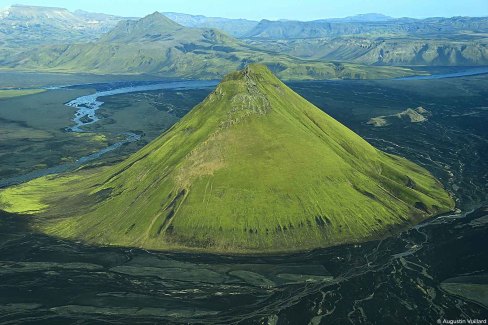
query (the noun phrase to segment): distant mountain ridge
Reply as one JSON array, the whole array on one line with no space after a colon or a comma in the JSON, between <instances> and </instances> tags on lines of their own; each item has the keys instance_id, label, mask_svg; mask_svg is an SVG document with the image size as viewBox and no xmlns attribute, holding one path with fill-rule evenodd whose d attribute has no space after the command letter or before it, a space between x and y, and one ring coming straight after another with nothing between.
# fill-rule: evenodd
<instances>
[{"instance_id":1,"label":"distant mountain ridge","mask_svg":"<svg viewBox=\"0 0 488 325\"><path fill-rule=\"evenodd\" d=\"M264 19L259 22L252 30L242 36L243 38L266 39L299 39L332 37L362 35L383 36L402 35L414 35L418 36L433 35L448 35L454 33L486 33L488 30L488 17L453 17L451 18L435 18L419 19L405 18L371 21L359 21L344 19L330 19L310 21L272 21Z\"/></svg>"},{"instance_id":2,"label":"distant mountain ridge","mask_svg":"<svg viewBox=\"0 0 488 325\"><path fill-rule=\"evenodd\" d=\"M304 39L270 40L251 39L246 41L251 45L265 50L278 52L305 59L333 61L352 62L360 64L394 66L416 65L435 66L467 66L488 65L488 42L483 38L467 40L433 39L397 37L382 37L372 38L356 36L356 37L316 38Z\"/></svg>"},{"instance_id":3,"label":"distant mountain ridge","mask_svg":"<svg viewBox=\"0 0 488 325\"><path fill-rule=\"evenodd\" d=\"M116 41L120 42L123 41L127 42L131 41L154 40L165 35L170 35L180 30L186 28L171 20L158 12L156 12L138 20L125 20L121 21L110 31L101 37L101 41Z\"/></svg>"},{"instance_id":4,"label":"distant mountain ridge","mask_svg":"<svg viewBox=\"0 0 488 325\"><path fill-rule=\"evenodd\" d=\"M174 22L160 13L156 12L137 21L128 20L119 22L112 30L101 37L96 42L47 46L25 51L16 55L0 56L0 65L5 68L18 70L60 72L82 72L112 74L154 74L166 77L202 79L218 79L230 71L240 68L250 63L257 62L265 64L281 77L285 79L321 79L340 78L355 79L396 77L416 74L411 69L388 67L374 67L307 60L303 60L273 52L272 53L251 47L217 29L185 27Z\"/></svg>"},{"instance_id":5,"label":"distant mountain ridge","mask_svg":"<svg viewBox=\"0 0 488 325\"><path fill-rule=\"evenodd\" d=\"M71 12L64 8L17 5L13 5L0 11L0 46L19 47L65 42L90 41L95 39L115 26L121 20L126 18L111 15L91 13L80 11Z\"/></svg>"},{"instance_id":6,"label":"distant mountain ridge","mask_svg":"<svg viewBox=\"0 0 488 325\"><path fill-rule=\"evenodd\" d=\"M257 25L258 21L249 20L245 19L233 19L217 17L208 17L201 15L193 15L181 13L167 12L163 12L162 14L174 21L182 25L187 27L204 28L216 28L222 30L230 35L235 37L239 37L243 35Z\"/></svg>"},{"instance_id":7,"label":"distant mountain ridge","mask_svg":"<svg viewBox=\"0 0 488 325\"><path fill-rule=\"evenodd\" d=\"M354 17L350 18L350 22L345 22L348 18L336 20L322 20L306 22L294 21L273 21L263 20L252 30L243 37L248 44L262 49L286 54L306 59L348 62L371 65L397 66L414 65L439 66L457 66L488 65L488 17L463 17L418 19L406 18L391 19L380 17L375 21L354 21Z\"/></svg>"},{"instance_id":8,"label":"distant mountain ridge","mask_svg":"<svg viewBox=\"0 0 488 325\"><path fill-rule=\"evenodd\" d=\"M325 21L334 22L332 21L349 22L373 22L386 21L395 20L395 18L385 15L378 13L366 13L364 14L360 14L352 16L350 16L342 18L332 18L322 19Z\"/></svg>"},{"instance_id":9,"label":"distant mountain ridge","mask_svg":"<svg viewBox=\"0 0 488 325\"><path fill-rule=\"evenodd\" d=\"M15 5L0 11L0 63L4 69L19 69L68 72L87 71L95 73L154 73L172 77L219 78L229 71L241 68L251 62L265 63L280 77L286 79L305 79L395 77L413 73L405 69L391 69L360 66L356 64L376 66L434 65L488 65L488 17L463 17L418 19L406 18L394 18L379 14L365 14L342 18L332 18L307 22L283 20L277 21L263 20L259 22L242 19L232 19L173 13L150 15L140 20L78 10L73 12L63 8L57 8Z\"/></svg>"},{"instance_id":10,"label":"distant mountain ridge","mask_svg":"<svg viewBox=\"0 0 488 325\"><path fill-rule=\"evenodd\" d=\"M198 28L216 28L238 38L273 39L315 38L370 34L403 35L407 33L417 35L437 33L445 34L469 31L483 33L488 29L488 17L456 17L446 18L438 17L422 19L404 18L395 18L377 13L369 13L339 18L327 18L311 21L280 20L276 21L266 20L256 21L244 19L235 19L170 12L161 13L182 26ZM0 9L0 43L24 45L26 41L36 44L43 44L68 40L75 41L93 40L114 27L122 20L136 20L140 18L128 18L100 13L93 13L81 10L71 12L64 8L18 5L13 5L4 9Z\"/></svg>"}]
</instances>

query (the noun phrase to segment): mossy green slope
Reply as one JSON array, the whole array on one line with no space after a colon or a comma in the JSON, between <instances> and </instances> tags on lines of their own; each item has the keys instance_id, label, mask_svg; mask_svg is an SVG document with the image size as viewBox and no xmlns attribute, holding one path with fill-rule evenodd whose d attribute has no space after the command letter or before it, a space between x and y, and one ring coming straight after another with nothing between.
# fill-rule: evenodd
<instances>
[{"instance_id":1,"label":"mossy green slope","mask_svg":"<svg viewBox=\"0 0 488 325\"><path fill-rule=\"evenodd\" d=\"M83 170L67 175L45 177L0 192L0 208L10 212L36 214L35 223L40 230L48 234L95 243L161 249L176 249L236 253L255 253L303 250L376 238L453 208L453 201L441 185L428 171L400 157L386 154L376 149L360 137L292 91L262 65L251 65L243 70L228 75L206 99L166 132L122 163L102 169Z\"/></svg>"}]
</instances>

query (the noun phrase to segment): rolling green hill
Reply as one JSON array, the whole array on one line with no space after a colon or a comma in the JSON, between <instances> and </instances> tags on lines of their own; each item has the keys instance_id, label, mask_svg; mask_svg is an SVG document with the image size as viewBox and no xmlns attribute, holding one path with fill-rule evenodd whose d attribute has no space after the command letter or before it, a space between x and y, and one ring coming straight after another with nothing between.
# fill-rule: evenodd
<instances>
[{"instance_id":1,"label":"rolling green hill","mask_svg":"<svg viewBox=\"0 0 488 325\"><path fill-rule=\"evenodd\" d=\"M95 169L83 169L70 174L45 177L0 191L0 209L13 213L30 214L35 228L49 235L79 240L94 244L127 246L163 250L190 250L225 253L259 253L296 251L379 238L435 215L452 210L454 203L442 186L428 171L403 158L381 152L350 130L295 93L273 75L264 65L251 65L244 69L227 75L210 95L170 129L124 161L113 166Z\"/></svg>"},{"instance_id":2,"label":"rolling green hill","mask_svg":"<svg viewBox=\"0 0 488 325\"><path fill-rule=\"evenodd\" d=\"M341 64L312 60L304 60L285 55L253 48L215 29L204 29L183 27L157 12L136 21L121 21L115 28L95 42L63 45L45 46L14 55L7 53L0 54L0 66L4 69L30 71L111 74L152 74L167 77L213 79L220 78L229 72L243 67L247 64L255 62L266 64L280 77L286 79L326 79L337 78L360 79L389 78L416 74L413 70L397 67L378 67L353 64Z\"/></svg>"}]
</instances>

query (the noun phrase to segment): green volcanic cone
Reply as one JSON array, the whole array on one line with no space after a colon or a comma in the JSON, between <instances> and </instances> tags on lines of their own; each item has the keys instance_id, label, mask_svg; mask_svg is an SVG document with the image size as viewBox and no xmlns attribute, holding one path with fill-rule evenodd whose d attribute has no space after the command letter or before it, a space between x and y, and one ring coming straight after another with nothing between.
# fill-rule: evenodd
<instances>
[{"instance_id":1,"label":"green volcanic cone","mask_svg":"<svg viewBox=\"0 0 488 325\"><path fill-rule=\"evenodd\" d=\"M50 235L81 240L91 243L141 247L152 249L175 249L238 253L253 253L303 250L377 238L453 208L453 201L441 185L429 172L406 159L381 152L350 130L295 93L275 77L265 66L251 65L241 71L229 74L208 97L173 127L122 163L101 169L83 170L67 175L45 177L0 192L0 208L10 212L36 215L32 223L37 229Z\"/></svg>"}]
</instances>

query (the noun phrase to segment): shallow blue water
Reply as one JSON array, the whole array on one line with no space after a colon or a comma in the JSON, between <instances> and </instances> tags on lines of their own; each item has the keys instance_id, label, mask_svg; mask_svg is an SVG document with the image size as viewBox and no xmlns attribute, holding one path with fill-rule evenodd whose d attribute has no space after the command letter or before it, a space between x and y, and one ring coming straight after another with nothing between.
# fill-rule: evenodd
<instances>
[{"instance_id":1,"label":"shallow blue water","mask_svg":"<svg viewBox=\"0 0 488 325\"><path fill-rule=\"evenodd\" d=\"M396 78L393 80L429 80L436 79L453 78L478 75L488 74L488 67L471 67L462 70L454 72L442 73L435 74L423 76L412 76L406 77Z\"/></svg>"}]
</instances>

